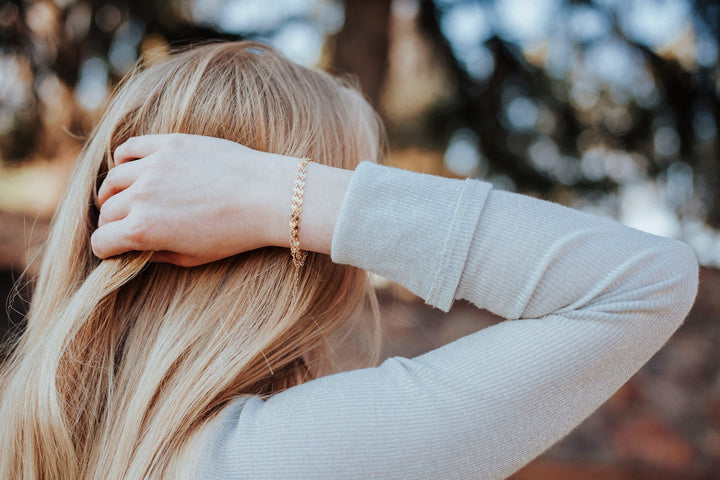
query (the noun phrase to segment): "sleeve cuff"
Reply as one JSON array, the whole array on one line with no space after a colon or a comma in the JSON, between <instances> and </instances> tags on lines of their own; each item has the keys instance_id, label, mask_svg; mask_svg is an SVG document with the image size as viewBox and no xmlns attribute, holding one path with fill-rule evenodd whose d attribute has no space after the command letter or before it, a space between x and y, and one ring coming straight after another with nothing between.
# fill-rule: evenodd
<instances>
[{"instance_id":1,"label":"sleeve cuff","mask_svg":"<svg viewBox=\"0 0 720 480\"><path fill-rule=\"evenodd\" d=\"M474 179L460 180L418 173L365 161L360 163L353 174L341 206L334 232L331 249L331 257L334 262L353 265L375 273L404 286L433 306L447 312L451 307L480 214L492 184Z\"/></svg>"}]
</instances>

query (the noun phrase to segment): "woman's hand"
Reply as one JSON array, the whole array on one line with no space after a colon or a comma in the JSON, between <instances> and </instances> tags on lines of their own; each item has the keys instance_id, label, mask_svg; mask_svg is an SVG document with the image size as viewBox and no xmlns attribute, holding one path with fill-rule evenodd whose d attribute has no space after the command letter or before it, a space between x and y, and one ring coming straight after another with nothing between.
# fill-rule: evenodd
<instances>
[{"instance_id":1,"label":"woman's hand","mask_svg":"<svg viewBox=\"0 0 720 480\"><path fill-rule=\"evenodd\" d=\"M180 134L134 136L114 151L115 167L109 172L98 193L100 209L99 227L91 237L93 251L99 258L106 258L132 250L155 251L154 260L185 266L199 265L265 246L289 246L288 226L293 187L299 159L253 150L231 141L210 137ZM351 172L313 163L309 165L299 237L302 249L329 253L334 225Z\"/></svg>"}]
</instances>

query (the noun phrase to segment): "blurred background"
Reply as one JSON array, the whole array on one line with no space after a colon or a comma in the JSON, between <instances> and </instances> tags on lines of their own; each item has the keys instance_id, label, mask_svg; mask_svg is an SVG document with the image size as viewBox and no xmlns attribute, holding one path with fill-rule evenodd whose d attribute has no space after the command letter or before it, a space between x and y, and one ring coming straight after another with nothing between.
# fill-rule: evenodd
<instances>
[{"instance_id":1,"label":"blurred background","mask_svg":"<svg viewBox=\"0 0 720 480\"><path fill-rule=\"evenodd\" d=\"M577 429L512 478L523 479L720 479L720 171L718 126L720 122L720 5L715 1L691 0L146 0L4 0L0 2L0 300L0 333L21 319L29 298L35 257L78 151L100 115L113 88L146 49L164 50L206 39L253 39L266 41L300 64L353 75L386 122L391 142L390 165L456 178L473 177L492 182L497 188L540 197L617 221L651 233L683 240L693 247L702 266L699 298L684 325L651 361ZM384 354L414 356L502 320L461 301L448 314L432 309L400 287L376 277L387 331ZM29 265L29 274L12 302L11 285Z\"/></svg>"}]
</instances>

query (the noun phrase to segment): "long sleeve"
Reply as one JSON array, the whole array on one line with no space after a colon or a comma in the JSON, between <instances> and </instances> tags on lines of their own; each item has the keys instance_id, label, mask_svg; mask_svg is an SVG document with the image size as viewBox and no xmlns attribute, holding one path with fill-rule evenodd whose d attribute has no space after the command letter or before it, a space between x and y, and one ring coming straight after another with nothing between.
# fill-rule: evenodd
<instances>
[{"instance_id":1,"label":"long sleeve","mask_svg":"<svg viewBox=\"0 0 720 480\"><path fill-rule=\"evenodd\" d=\"M609 220L528 196L493 189L489 182L443 178L362 162L353 173L335 229L332 246L332 261L355 265L402 284L434 306L447 312L455 299L465 299L503 317L505 321L414 358L393 357L374 368L354 370L320 378L292 388L265 401L255 397L236 400L223 411L210 430L199 468L204 478L405 479L498 479L507 477L558 441L604 402L662 346L683 321L694 301L698 285L698 264L693 250L683 242L645 233Z\"/></svg>"}]
</instances>

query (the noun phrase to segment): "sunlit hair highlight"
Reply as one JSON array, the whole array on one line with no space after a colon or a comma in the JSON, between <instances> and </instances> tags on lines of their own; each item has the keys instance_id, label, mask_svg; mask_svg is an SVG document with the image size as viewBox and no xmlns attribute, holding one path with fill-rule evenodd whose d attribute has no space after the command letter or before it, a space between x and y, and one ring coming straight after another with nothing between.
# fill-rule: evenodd
<instances>
[{"instance_id":1,"label":"sunlit hair highlight","mask_svg":"<svg viewBox=\"0 0 720 480\"><path fill-rule=\"evenodd\" d=\"M98 210L94 203L100 183L113 164L112 151L131 136L162 133L186 133L222 137L255 149L299 157L351 170L362 160L382 161L387 142L379 117L350 82L294 64L264 44L253 42L211 43L185 49L149 66L139 66L121 85L80 154L72 177L53 220L25 329L12 346L13 353L0 372L0 478L134 479L147 478L193 478L191 458L197 453L204 428L229 401L244 395L268 396L334 370L330 339L367 303L377 320L377 301L365 271L351 266L334 264L326 254L309 253L300 276L298 303L290 307L293 271L289 249L270 246L199 267L187 268L149 262L151 253L132 252L102 261L92 254L89 237L97 226ZM377 362L377 350L371 348L367 364Z\"/></svg>"}]
</instances>

